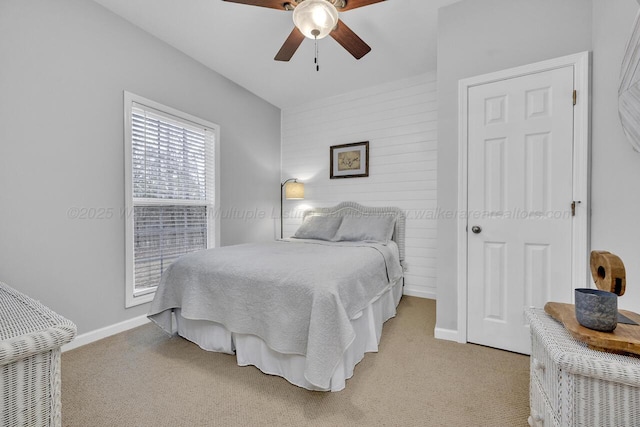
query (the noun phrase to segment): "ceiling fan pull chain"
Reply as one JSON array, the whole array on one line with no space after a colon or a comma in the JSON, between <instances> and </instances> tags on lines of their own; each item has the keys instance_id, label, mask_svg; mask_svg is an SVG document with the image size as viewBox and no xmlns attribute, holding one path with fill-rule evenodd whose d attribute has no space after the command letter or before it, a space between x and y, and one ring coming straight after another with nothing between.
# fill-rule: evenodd
<instances>
[{"instance_id":1,"label":"ceiling fan pull chain","mask_svg":"<svg viewBox=\"0 0 640 427\"><path fill-rule=\"evenodd\" d=\"M316 70L318 73L319 69L318 52L318 50L317 35L315 38L315 59L314 61L316 65Z\"/></svg>"}]
</instances>

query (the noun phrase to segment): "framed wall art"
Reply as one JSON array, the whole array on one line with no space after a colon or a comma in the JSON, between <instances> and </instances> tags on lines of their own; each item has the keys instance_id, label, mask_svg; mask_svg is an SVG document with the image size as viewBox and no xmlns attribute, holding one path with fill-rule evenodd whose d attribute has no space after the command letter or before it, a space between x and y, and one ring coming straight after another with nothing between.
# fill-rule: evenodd
<instances>
[{"instance_id":1,"label":"framed wall art","mask_svg":"<svg viewBox=\"0 0 640 427\"><path fill-rule=\"evenodd\" d=\"M368 177L369 173L369 141L332 146L330 148L330 179L344 178Z\"/></svg>"}]
</instances>

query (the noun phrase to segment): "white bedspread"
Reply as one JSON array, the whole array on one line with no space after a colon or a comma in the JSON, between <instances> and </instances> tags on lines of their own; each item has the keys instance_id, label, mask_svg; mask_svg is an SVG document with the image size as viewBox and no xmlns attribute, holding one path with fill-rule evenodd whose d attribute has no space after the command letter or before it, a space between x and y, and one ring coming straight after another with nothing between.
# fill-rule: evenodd
<instances>
[{"instance_id":1,"label":"white bedspread","mask_svg":"<svg viewBox=\"0 0 640 427\"><path fill-rule=\"evenodd\" d=\"M306 240L291 240L270 243L237 245L205 250L184 256L176 261L164 272L148 316L153 321L168 332L172 331L172 310L179 307L184 318L195 320L207 320L220 323L232 332L259 336L272 349L281 353L306 355L305 379L319 388L327 388L336 365L355 336L350 320L386 290L403 275L395 243L329 242Z\"/></svg>"}]
</instances>

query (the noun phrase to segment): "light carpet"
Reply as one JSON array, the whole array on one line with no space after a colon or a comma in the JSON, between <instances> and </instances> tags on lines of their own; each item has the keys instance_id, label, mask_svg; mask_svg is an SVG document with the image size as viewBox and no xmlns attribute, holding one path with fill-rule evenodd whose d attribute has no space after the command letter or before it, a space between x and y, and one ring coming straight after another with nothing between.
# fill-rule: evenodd
<instances>
[{"instance_id":1,"label":"light carpet","mask_svg":"<svg viewBox=\"0 0 640 427\"><path fill-rule=\"evenodd\" d=\"M234 356L204 351L194 344L179 337L170 337L153 325L149 324L64 353L62 357L62 414L64 426L96 427L105 426L373 426L526 426L529 412L529 357L522 355L471 344L461 344L435 339L433 333L435 322L435 301L404 296L399 304L397 317L385 322L379 352L366 354L341 393L313 392L292 385L282 378L263 374L256 367L238 367Z\"/></svg>"}]
</instances>

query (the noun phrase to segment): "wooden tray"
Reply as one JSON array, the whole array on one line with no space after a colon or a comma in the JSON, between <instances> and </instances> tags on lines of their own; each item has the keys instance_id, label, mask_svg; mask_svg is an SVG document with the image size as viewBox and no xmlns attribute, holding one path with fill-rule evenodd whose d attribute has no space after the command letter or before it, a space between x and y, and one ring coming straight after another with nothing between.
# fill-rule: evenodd
<instances>
[{"instance_id":1,"label":"wooden tray","mask_svg":"<svg viewBox=\"0 0 640 427\"><path fill-rule=\"evenodd\" d=\"M608 352L633 356L640 357L640 325L632 325L619 323L613 332L603 332L597 331L584 327L578 323L575 314L575 308L573 304L568 304L553 302L549 302L544 307L545 311L555 319L561 322L574 338L587 344L590 348ZM624 310L619 310L620 313L634 321L640 323L640 314Z\"/></svg>"}]
</instances>

